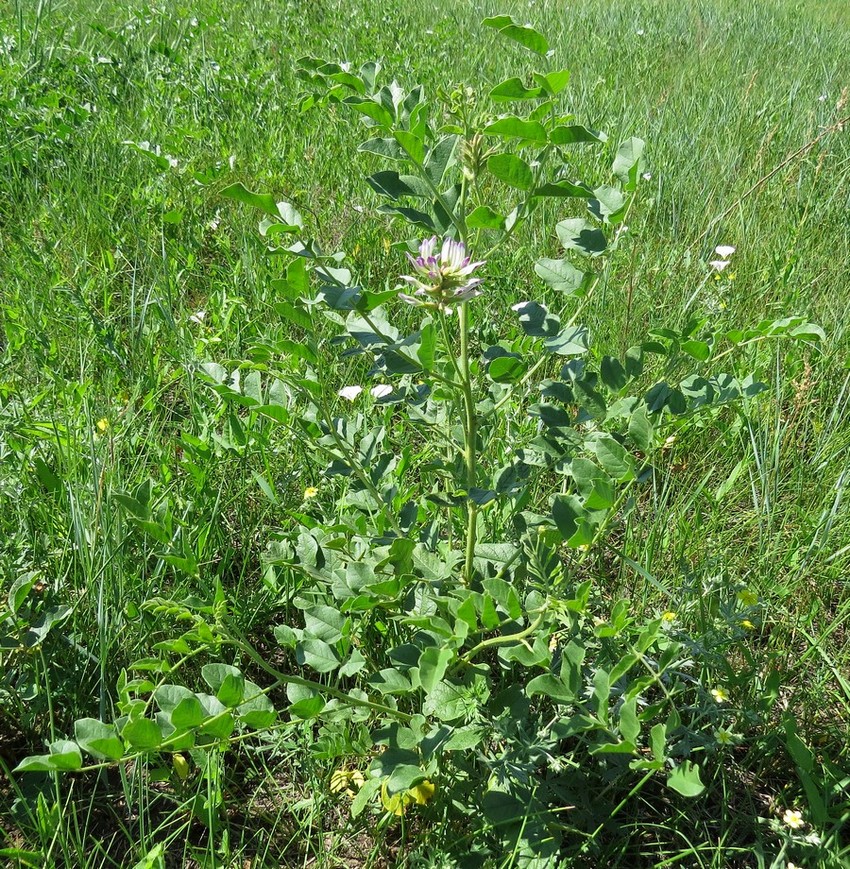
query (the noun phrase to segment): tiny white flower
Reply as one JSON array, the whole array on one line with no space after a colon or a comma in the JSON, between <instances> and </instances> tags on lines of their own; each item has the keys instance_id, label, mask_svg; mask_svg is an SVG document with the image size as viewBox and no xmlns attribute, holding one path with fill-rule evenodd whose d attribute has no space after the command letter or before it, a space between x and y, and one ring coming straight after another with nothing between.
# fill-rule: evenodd
<instances>
[{"instance_id":1,"label":"tiny white flower","mask_svg":"<svg viewBox=\"0 0 850 869\"><path fill-rule=\"evenodd\" d=\"M173 168L177 168L178 164L178 159L170 155L165 155L170 167Z\"/></svg>"},{"instance_id":2,"label":"tiny white flower","mask_svg":"<svg viewBox=\"0 0 850 869\"><path fill-rule=\"evenodd\" d=\"M197 324L202 325L205 319L207 312L203 310L199 310L194 313L189 317L189 321Z\"/></svg>"},{"instance_id":3,"label":"tiny white flower","mask_svg":"<svg viewBox=\"0 0 850 869\"><path fill-rule=\"evenodd\" d=\"M352 385L341 388L338 393L339 396L353 402L360 394L364 390L360 385Z\"/></svg>"},{"instance_id":4,"label":"tiny white flower","mask_svg":"<svg viewBox=\"0 0 850 869\"><path fill-rule=\"evenodd\" d=\"M234 155L230 155L228 159L228 162L229 168L232 172L233 171L236 163L236 156Z\"/></svg>"},{"instance_id":5,"label":"tiny white flower","mask_svg":"<svg viewBox=\"0 0 850 869\"><path fill-rule=\"evenodd\" d=\"M720 272L726 269L729 265L731 261L725 260L712 260L709 264L715 271Z\"/></svg>"},{"instance_id":6,"label":"tiny white flower","mask_svg":"<svg viewBox=\"0 0 850 869\"><path fill-rule=\"evenodd\" d=\"M648 172L644 172L641 176L643 180L648 181L652 179L652 175Z\"/></svg>"},{"instance_id":7,"label":"tiny white flower","mask_svg":"<svg viewBox=\"0 0 850 869\"><path fill-rule=\"evenodd\" d=\"M190 21L190 26L194 28L198 26L198 19L194 16Z\"/></svg>"},{"instance_id":8,"label":"tiny white flower","mask_svg":"<svg viewBox=\"0 0 850 869\"><path fill-rule=\"evenodd\" d=\"M644 29L639 29L636 31L636 35L641 37L645 35L645 33Z\"/></svg>"},{"instance_id":9,"label":"tiny white flower","mask_svg":"<svg viewBox=\"0 0 850 869\"><path fill-rule=\"evenodd\" d=\"M393 390L392 386L385 384L373 386L370 392L373 397L377 399L383 398L391 394Z\"/></svg>"},{"instance_id":10,"label":"tiny white flower","mask_svg":"<svg viewBox=\"0 0 850 869\"><path fill-rule=\"evenodd\" d=\"M828 97L826 93L822 94L818 97L818 101L823 102L827 100Z\"/></svg>"},{"instance_id":11,"label":"tiny white flower","mask_svg":"<svg viewBox=\"0 0 850 869\"><path fill-rule=\"evenodd\" d=\"M352 206L355 211L359 213L365 213L365 207L361 205L357 204L353 206Z\"/></svg>"},{"instance_id":12,"label":"tiny white flower","mask_svg":"<svg viewBox=\"0 0 850 869\"><path fill-rule=\"evenodd\" d=\"M725 259L730 257L736 252L736 247L731 245L720 245L715 248L715 252L720 258Z\"/></svg>"},{"instance_id":13,"label":"tiny white flower","mask_svg":"<svg viewBox=\"0 0 850 869\"><path fill-rule=\"evenodd\" d=\"M799 810L786 809L781 820L791 829L799 829L805 826L805 822L802 814Z\"/></svg>"}]
</instances>

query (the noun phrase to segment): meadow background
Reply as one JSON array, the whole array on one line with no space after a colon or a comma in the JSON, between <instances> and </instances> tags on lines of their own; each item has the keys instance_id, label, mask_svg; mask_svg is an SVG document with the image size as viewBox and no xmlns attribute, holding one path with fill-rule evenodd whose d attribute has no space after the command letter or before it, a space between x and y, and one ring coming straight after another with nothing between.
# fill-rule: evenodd
<instances>
[{"instance_id":1,"label":"meadow background","mask_svg":"<svg viewBox=\"0 0 850 869\"><path fill-rule=\"evenodd\" d=\"M599 352L620 353L655 327L680 327L695 312L728 329L797 313L822 326L828 339L820 345L754 351L748 363L771 387L754 423L692 430L670 446L641 521L616 542L625 560L599 554L585 566L608 595L630 597L639 612L671 611L697 635L710 629L707 602L719 589L747 587L755 596L751 629L739 631L740 658L778 671L776 732L742 742L713 781L715 796L655 817L629 805L605 859L619 866L787 865L770 827L788 806L802 806L827 787L825 768L847 769L850 704L850 519L846 491L850 475L850 8L842 0L535 2L504 8L489 3L341 2L15 2L0 7L0 573L4 598L20 575L32 575L33 626L44 638L26 655L11 641L0 648L0 846L11 865L132 866L165 836L171 865L440 865L444 833L349 822L347 800L330 788L330 766L311 755L309 734L292 734L241 754L227 788L228 840L212 842L185 813L157 808L158 784L139 785L135 805L123 804L91 777L39 783L10 769L80 717L109 715L119 672L160 638L160 626L140 609L153 596L209 595L218 581L238 605L243 631L262 642L280 607L261 557L270 533L292 521L308 486L324 487L307 460L282 444L259 455L233 448L191 370L194 363L245 358L259 342L287 337L288 326L274 317L276 264L266 253L254 214L218 194L235 181L290 201L304 214L327 249L345 250L364 287L393 287L405 263L393 244L410 235L375 210L377 199L361 178L373 165L356 151L357 133L327 112L299 112L295 60L305 54L358 63L380 57L387 75L429 89L493 85L518 67L517 55L479 25L482 17L506 11L544 30L571 77L567 101L581 122L607 132L612 147L631 135L646 140L646 180L628 223L632 242L583 316ZM523 231L489 266L483 317L505 323L512 303L537 291L532 261L558 249L551 231ZM160 546L139 547L120 497L152 478L169 505L174 539L189 538L197 563L157 556ZM847 865L846 796L830 809L828 855L803 865ZM793 710L809 755L794 755L780 721L783 708ZM715 277L708 265L717 244L737 247L730 267ZM328 358L330 376L340 387L351 382L352 368ZM9 637L19 630L10 602L0 614ZM661 601L648 573L672 593Z\"/></svg>"}]
</instances>

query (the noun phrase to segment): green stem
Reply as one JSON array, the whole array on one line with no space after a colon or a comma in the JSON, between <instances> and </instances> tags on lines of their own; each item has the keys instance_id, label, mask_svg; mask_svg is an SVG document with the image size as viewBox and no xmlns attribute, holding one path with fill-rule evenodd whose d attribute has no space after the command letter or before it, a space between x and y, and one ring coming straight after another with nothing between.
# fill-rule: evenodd
<instances>
[{"instance_id":1,"label":"green stem","mask_svg":"<svg viewBox=\"0 0 850 869\"><path fill-rule=\"evenodd\" d=\"M382 704L354 697L339 689L294 675L281 672L267 663L251 644L232 628L228 627L231 638L230 642L237 646L243 653L268 674L276 679L279 684L292 684L325 694L340 700L348 704L372 710L406 722L412 720L413 716Z\"/></svg>"},{"instance_id":2,"label":"green stem","mask_svg":"<svg viewBox=\"0 0 850 869\"><path fill-rule=\"evenodd\" d=\"M539 614L536 619L521 631L513 634L497 636L480 642L459 659L459 662L466 664L470 663L475 656L480 652L493 647L519 642L532 634L540 627L546 614L547 610L543 609Z\"/></svg>"},{"instance_id":3,"label":"green stem","mask_svg":"<svg viewBox=\"0 0 850 869\"><path fill-rule=\"evenodd\" d=\"M459 308L461 382L465 415L465 442L464 456L466 471L467 505L467 528L465 553L464 582L468 584L472 581L474 554L477 532L478 505L471 500L470 493L477 481L477 420L469 360L469 324L467 303L463 302Z\"/></svg>"}]
</instances>

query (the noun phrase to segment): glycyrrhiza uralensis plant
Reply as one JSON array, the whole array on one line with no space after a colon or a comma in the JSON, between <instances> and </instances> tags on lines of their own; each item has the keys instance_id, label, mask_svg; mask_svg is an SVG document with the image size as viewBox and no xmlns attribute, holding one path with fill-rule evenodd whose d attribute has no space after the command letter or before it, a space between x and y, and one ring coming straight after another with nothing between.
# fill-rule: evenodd
<instances>
[{"instance_id":1,"label":"glycyrrhiza uralensis plant","mask_svg":"<svg viewBox=\"0 0 850 869\"><path fill-rule=\"evenodd\" d=\"M331 789L352 795L351 814L381 813L384 825L417 809L453 831L457 852L483 863L507 852L525 865L553 865L566 842L591 854L603 823L643 788L658 782L682 798L704 791L701 769L720 764L741 723L723 685L727 664L679 630L672 610L638 620L629 601L594 585L589 565L626 520L641 522L641 493L675 434L728 413L743 414L765 386L735 370L737 348L772 339L820 340L821 330L800 317L764 322L749 330L722 332L704 319L654 331L620 357L593 352L582 318L622 246L633 243L626 221L638 196L645 143L630 138L613 150L610 168L594 185L575 178L578 149L608 147L605 135L575 122L561 104L570 73L554 66L545 36L505 15L484 22L543 66L499 83L483 96L463 86L431 98L422 87L383 82L378 63L353 66L304 58L301 110L360 117L366 134L358 152L381 166L366 179L383 204L377 210L416 237L396 242L400 279L380 288L359 285L340 252L325 253L294 206L234 183L221 193L265 212L259 230L283 269L275 309L290 334L258 345L248 360L206 360L193 373L209 390L210 411L246 445L308 445L316 466L303 469L304 501L270 537L263 556L268 592L298 616L273 628L279 649L272 657L237 629L222 589L209 600L149 600L146 609L187 628L120 679L115 721L78 720L74 736L21 763L19 770L78 770L170 755L175 788L191 773L187 755L210 787L190 808L214 830L222 803L221 772L229 745L255 731L310 733L314 755L328 764ZM504 253L524 232L558 213L553 229L563 254L533 262L540 297L501 305ZM127 496L130 517L145 530L145 506ZM340 381L335 359L356 375L356 382ZM206 688L192 682L196 661Z\"/></svg>"}]
</instances>

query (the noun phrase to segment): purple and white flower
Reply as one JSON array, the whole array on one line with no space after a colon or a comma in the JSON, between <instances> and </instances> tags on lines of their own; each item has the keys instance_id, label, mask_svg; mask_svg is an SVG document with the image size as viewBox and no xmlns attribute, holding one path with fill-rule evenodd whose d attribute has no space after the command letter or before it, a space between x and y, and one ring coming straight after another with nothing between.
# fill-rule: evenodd
<instances>
[{"instance_id":1,"label":"purple and white flower","mask_svg":"<svg viewBox=\"0 0 850 869\"><path fill-rule=\"evenodd\" d=\"M472 262L463 243L452 239L445 239L438 257L437 252L438 237L434 236L420 243L418 257L407 254L415 274L402 276L402 280L413 286L413 294L400 294L400 298L409 304L434 308L450 312L450 303L463 303L482 294L479 286L484 279L470 276L476 269L484 265L484 261Z\"/></svg>"}]
</instances>

